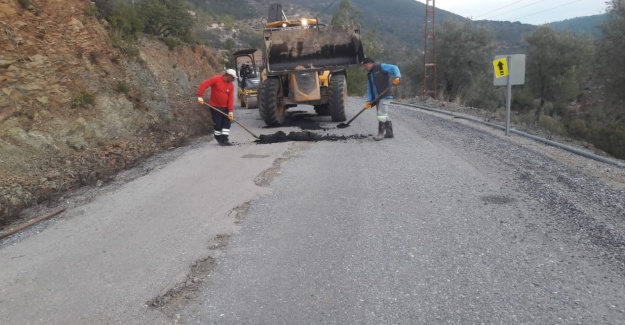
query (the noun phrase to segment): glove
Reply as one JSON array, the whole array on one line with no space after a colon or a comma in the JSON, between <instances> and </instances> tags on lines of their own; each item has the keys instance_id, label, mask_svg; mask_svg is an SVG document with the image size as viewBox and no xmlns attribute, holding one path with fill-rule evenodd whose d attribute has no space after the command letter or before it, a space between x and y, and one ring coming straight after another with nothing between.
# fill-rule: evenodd
<instances>
[{"instance_id":1,"label":"glove","mask_svg":"<svg viewBox=\"0 0 625 325\"><path fill-rule=\"evenodd\" d=\"M366 102L365 105L365 109L368 109L372 107L370 106L372 106L370 102Z\"/></svg>"},{"instance_id":2,"label":"glove","mask_svg":"<svg viewBox=\"0 0 625 325\"><path fill-rule=\"evenodd\" d=\"M398 85L400 82L400 78L396 78L393 80L393 84L395 85Z\"/></svg>"},{"instance_id":3,"label":"glove","mask_svg":"<svg viewBox=\"0 0 625 325\"><path fill-rule=\"evenodd\" d=\"M228 115L229 120L232 121L234 120L233 112L229 112Z\"/></svg>"},{"instance_id":4,"label":"glove","mask_svg":"<svg viewBox=\"0 0 625 325\"><path fill-rule=\"evenodd\" d=\"M202 97L198 97L198 103L202 105L203 103L204 105L204 99Z\"/></svg>"}]
</instances>

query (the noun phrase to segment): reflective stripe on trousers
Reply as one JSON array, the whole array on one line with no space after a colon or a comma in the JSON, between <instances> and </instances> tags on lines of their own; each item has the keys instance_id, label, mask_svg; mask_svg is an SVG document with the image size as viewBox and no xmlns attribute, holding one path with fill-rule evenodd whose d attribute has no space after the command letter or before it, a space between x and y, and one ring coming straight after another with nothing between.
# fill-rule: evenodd
<instances>
[{"instance_id":1,"label":"reflective stripe on trousers","mask_svg":"<svg viewBox=\"0 0 625 325\"><path fill-rule=\"evenodd\" d=\"M389 109L389 105L391 101L391 99L384 99L380 101L376 107L377 109L377 117L379 122L385 122L390 121L390 119L388 115Z\"/></svg>"}]
</instances>

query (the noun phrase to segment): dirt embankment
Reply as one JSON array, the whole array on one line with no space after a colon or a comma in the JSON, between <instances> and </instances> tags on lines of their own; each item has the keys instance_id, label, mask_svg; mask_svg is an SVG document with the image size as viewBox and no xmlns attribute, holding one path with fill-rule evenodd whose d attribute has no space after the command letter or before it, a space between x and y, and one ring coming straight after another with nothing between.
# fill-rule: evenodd
<instances>
[{"instance_id":1,"label":"dirt embankment","mask_svg":"<svg viewBox=\"0 0 625 325\"><path fill-rule=\"evenodd\" d=\"M67 191L83 185L107 181L122 169L131 167L150 155L182 144L190 137L210 132L210 117L205 110L197 106L194 100L197 86L202 80L217 73L218 60L214 52L204 46L184 47L169 50L161 41L145 38L139 41L135 53L129 55L112 46L106 22L89 15L91 2L81 0L30 0L29 8L24 8L15 0L0 0L0 135L0 228L16 220L24 208L56 198Z\"/></svg>"}]
</instances>

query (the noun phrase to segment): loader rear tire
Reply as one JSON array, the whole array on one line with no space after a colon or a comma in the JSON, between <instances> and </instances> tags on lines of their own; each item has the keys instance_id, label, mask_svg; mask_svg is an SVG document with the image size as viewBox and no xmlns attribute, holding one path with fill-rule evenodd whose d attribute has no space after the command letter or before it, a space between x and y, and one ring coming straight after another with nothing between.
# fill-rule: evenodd
<instances>
[{"instance_id":1,"label":"loader rear tire","mask_svg":"<svg viewBox=\"0 0 625 325\"><path fill-rule=\"evenodd\" d=\"M328 106L330 110L331 118L333 122L339 122L346 121L347 88L346 75L342 73L332 74L329 82L328 93Z\"/></svg>"},{"instance_id":2,"label":"loader rear tire","mask_svg":"<svg viewBox=\"0 0 625 325\"><path fill-rule=\"evenodd\" d=\"M262 119L263 119L267 126L278 126L283 124L286 114L286 107L280 104L279 96L280 88L280 78L268 78L261 83L258 95L259 112Z\"/></svg>"}]
</instances>

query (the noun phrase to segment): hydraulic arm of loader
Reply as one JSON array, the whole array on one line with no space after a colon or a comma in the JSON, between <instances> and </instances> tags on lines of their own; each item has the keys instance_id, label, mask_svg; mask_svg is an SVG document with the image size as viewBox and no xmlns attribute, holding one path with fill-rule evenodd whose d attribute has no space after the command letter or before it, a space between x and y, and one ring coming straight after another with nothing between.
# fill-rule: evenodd
<instances>
[{"instance_id":1,"label":"hydraulic arm of loader","mask_svg":"<svg viewBox=\"0 0 625 325\"><path fill-rule=\"evenodd\" d=\"M264 31L264 39L266 44L267 74L282 74L331 69L343 69L349 66L360 64L364 56L359 30L351 26L317 26L308 28L269 28Z\"/></svg>"}]
</instances>

